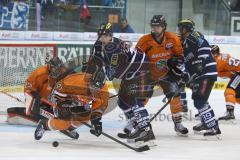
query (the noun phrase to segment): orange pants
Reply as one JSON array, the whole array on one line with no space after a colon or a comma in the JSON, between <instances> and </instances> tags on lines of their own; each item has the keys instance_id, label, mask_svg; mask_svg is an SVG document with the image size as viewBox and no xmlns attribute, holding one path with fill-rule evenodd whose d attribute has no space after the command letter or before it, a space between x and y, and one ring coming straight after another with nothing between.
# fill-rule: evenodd
<instances>
[{"instance_id":1,"label":"orange pants","mask_svg":"<svg viewBox=\"0 0 240 160\"><path fill-rule=\"evenodd\" d=\"M175 97L171 100L170 105L170 109L172 114L176 114L182 112L182 106L180 98L180 96L176 96L178 97Z\"/></svg>"},{"instance_id":2,"label":"orange pants","mask_svg":"<svg viewBox=\"0 0 240 160\"><path fill-rule=\"evenodd\" d=\"M49 119L47 124L49 129L52 130L65 130L69 128L71 126L73 126L77 128L77 127L81 126L82 123L80 122L88 122L90 119L90 115L85 117L79 117L79 115L76 121L76 119L72 120L65 120L57 118Z\"/></svg>"}]
</instances>

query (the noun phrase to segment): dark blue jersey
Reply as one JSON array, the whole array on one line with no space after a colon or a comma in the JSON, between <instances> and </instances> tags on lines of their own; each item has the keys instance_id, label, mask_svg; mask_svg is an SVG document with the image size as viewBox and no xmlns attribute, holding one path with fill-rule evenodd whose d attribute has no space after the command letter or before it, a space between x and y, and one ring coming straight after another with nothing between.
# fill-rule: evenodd
<instances>
[{"instance_id":1,"label":"dark blue jersey","mask_svg":"<svg viewBox=\"0 0 240 160\"><path fill-rule=\"evenodd\" d=\"M111 42L106 45L103 45L101 41L97 41L94 48L93 53L90 57L90 61L89 65L92 66L97 66L98 70L100 68L104 68L106 75L107 76L110 81L114 78L122 79L127 78L133 78L137 72L138 73L141 70L143 65L146 61L146 57L144 53L140 53L137 51L130 51L126 44L121 40L117 38L113 37ZM95 70L96 72L96 67Z\"/></svg>"},{"instance_id":2,"label":"dark blue jersey","mask_svg":"<svg viewBox=\"0 0 240 160\"><path fill-rule=\"evenodd\" d=\"M209 44L202 34L198 33L200 32L193 31L183 42L184 52L184 56L186 68L187 70L191 76L196 75L196 79L208 77L213 77L216 81L217 77L217 68L216 63L211 53L211 49Z\"/></svg>"}]
</instances>

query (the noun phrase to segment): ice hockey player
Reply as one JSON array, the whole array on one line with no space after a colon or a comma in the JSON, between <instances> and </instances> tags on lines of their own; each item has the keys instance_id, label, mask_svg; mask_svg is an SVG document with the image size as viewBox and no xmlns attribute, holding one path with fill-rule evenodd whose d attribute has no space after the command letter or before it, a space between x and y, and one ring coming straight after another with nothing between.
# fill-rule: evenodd
<instances>
[{"instance_id":1,"label":"ice hockey player","mask_svg":"<svg viewBox=\"0 0 240 160\"><path fill-rule=\"evenodd\" d=\"M16 123L20 123L21 125L21 121L16 122L14 117L18 117L18 116L23 118L27 121L26 124L33 122L36 125L38 121L43 117L40 113L40 108L50 109L49 108L49 106L43 102L41 102L41 98L48 99L53 87L54 87L56 81L62 77L61 73L65 72L65 68L63 66L63 62L57 57L55 57L49 60L46 57L46 64L42 66L39 67L30 74L27 79L24 86L24 91L26 106L26 108L22 107L17 107L9 108L7 109L8 115L8 122L13 124Z\"/></svg>"},{"instance_id":2,"label":"ice hockey player","mask_svg":"<svg viewBox=\"0 0 240 160\"><path fill-rule=\"evenodd\" d=\"M54 57L50 59L46 58L46 64L39 67L30 74L27 79L24 86L24 91L26 106L26 108L22 107L15 107L7 109L8 117L8 123L14 124L37 125L39 120L45 118L49 113L53 113L52 107L44 101L42 99L48 100L55 84L58 81L73 71L67 69L62 62L58 57ZM78 139L78 135L74 131L75 128L71 127L68 129L70 130L60 131L64 134L74 139ZM21 119L17 117L23 118Z\"/></svg>"},{"instance_id":3,"label":"ice hockey player","mask_svg":"<svg viewBox=\"0 0 240 160\"><path fill-rule=\"evenodd\" d=\"M144 108L145 92L146 75L145 72L148 65L146 55L137 51L130 51L126 44L121 40L117 38L113 37L112 27L111 23L104 23L99 26L98 32L99 40L95 43L93 52L90 58L88 63L87 72L96 75L96 77L101 77L105 78L105 75L109 81L112 81L114 78L122 80L120 86L118 94L118 105L123 111L126 116L129 120L133 120L136 127L135 132L129 132L127 138L131 141L137 142L140 146L143 143L152 143L155 138L154 134L151 127L149 119L149 115L146 109ZM102 88L99 85L95 88ZM96 84L103 84L100 79L100 83Z\"/></svg>"},{"instance_id":4,"label":"ice hockey player","mask_svg":"<svg viewBox=\"0 0 240 160\"><path fill-rule=\"evenodd\" d=\"M103 114L107 107L108 103L109 95L107 85L102 86L98 91L91 92L91 86L90 86L92 75L85 76L85 73L75 73L66 77L60 81L56 84L53 90L52 97L51 99L55 107L54 112L55 117L48 119L44 119L40 120L34 134L36 140L41 139L45 131L50 130L65 130L72 126L79 127L81 124L81 122L86 122L90 120L93 127L90 131L93 134L97 136L101 135L102 129L102 124L101 119Z\"/></svg>"},{"instance_id":5,"label":"ice hockey player","mask_svg":"<svg viewBox=\"0 0 240 160\"><path fill-rule=\"evenodd\" d=\"M179 32L182 38L183 42L184 54L185 64L187 72L186 72L184 77L189 77L187 83L192 90L192 98L194 102L194 106L197 108L201 118L201 123L193 127L194 131L198 132L202 131L204 136L210 136L222 134L219 128L218 121L216 120L214 112L208 102L208 99L214 84L217 79L217 68L216 63L211 53L211 48L206 39L205 40L203 35L194 30L195 23L190 19L184 19L178 22L178 26Z\"/></svg>"},{"instance_id":6,"label":"ice hockey player","mask_svg":"<svg viewBox=\"0 0 240 160\"><path fill-rule=\"evenodd\" d=\"M175 34L171 32L166 31L167 25L164 15L154 15L152 18L150 23L151 27L151 33L143 36L137 43L136 48L141 51L145 52L150 62L150 68L151 78L152 83L157 85L162 88L164 93L168 99L172 99L170 103L170 107L175 130L178 135L185 136L188 134L188 129L182 125L182 105L180 99L180 87L177 82L183 77L177 72L182 72L179 70L184 70L183 51L179 37Z\"/></svg>"},{"instance_id":7,"label":"ice hockey player","mask_svg":"<svg viewBox=\"0 0 240 160\"><path fill-rule=\"evenodd\" d=\"M224 54L220 53L220 50L218 45L211 45L212 49L211 51L217 64L218 76L224 78L229 78L230 80L224 93L226 105L226 115L218 118L220 119L217 120L231 120L235 119L234 112L234 108L236 103L240 103L240 80L239 82L240 76L240 60L232 57L228 54Z\"/></svg>"}]
</instances>

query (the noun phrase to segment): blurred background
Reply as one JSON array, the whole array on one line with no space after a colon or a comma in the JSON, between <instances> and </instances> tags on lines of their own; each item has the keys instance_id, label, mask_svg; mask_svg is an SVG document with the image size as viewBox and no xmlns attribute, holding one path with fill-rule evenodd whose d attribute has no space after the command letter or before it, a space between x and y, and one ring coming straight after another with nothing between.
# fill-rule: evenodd
<instances>
[{"instance_id":1,"label":"blurred background","mask_svg":"<svg viewBox=\"0 0 240 160\"><path fill-rule=\"evenodd\" d=\"M71 32L95 32L97 27L100 23L108 21L114 24L116 32L125 32L129 33L133 32L138 33L146 33L150 32L149 22L153 15L160 14L166 16L168 30L176 32L178 20L184 18L190 18L194 20L196 24L196 29L206 35L240 35L240 0L157 0L0 0L0 30L31 31L48 31ZM132 30L126 29L124 30L124 26L129 26Z\"/></svg>"}]
</instances>

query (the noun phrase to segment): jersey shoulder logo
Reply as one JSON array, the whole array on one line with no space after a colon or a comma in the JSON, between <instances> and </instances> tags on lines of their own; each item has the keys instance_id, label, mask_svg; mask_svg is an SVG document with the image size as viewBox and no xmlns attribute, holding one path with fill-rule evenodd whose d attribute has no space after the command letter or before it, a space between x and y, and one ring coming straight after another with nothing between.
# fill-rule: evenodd
<instances>
[{"instance_id":1,"label":"jersey shoulder logo","mask_svg":"<svg viewBox=\"0 0 240 160\"><path fill-rule=\"evenodd\" d=\"M173 47L173 43L171 42L170 42L166 44L166 49L169 49Z\"/></svg>"},{"instance_id":2,"label":"jersey shoulder logo","mask_svg":"<svg viewBox=\"0 0 240 160\"><path fill-rule=\"evenodd\" d=\"M62 83L60 81L58 84L57 82L55 89L59 91L62 90Z\"/></svg>"}]
</instances>

